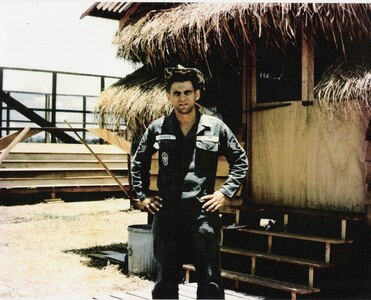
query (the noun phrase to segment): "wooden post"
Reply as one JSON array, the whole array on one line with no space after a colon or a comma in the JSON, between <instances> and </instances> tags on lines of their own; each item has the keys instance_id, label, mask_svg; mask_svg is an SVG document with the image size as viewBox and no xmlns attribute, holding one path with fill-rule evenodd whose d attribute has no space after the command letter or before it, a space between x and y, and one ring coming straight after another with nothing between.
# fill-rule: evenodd
<instances>
[{"instance_id":1,"label":"wooden post","mask_svg":"<svg viewBox=\"0 0 371 300\"><path fill-rule=\"evenodd\" d=\"M267 251L269 254L272 253L272 239L273 239L272 235L269 235L268 238L268 251Z\"/></svg>"},{"instance_id":2,"label":"wooden post","mask_svg":"<svg viewBox=\"0 0 371 300\"><path fill-rule=\"evenodd\" d=\"M257 257L253 256L251 258L251 275L255 275L256 267L256 258Z\"/></svg>"},{"instance_id":3,"label":"wooden post","mask_svg":"<svg viewBox=\"0 0 371 300\"><path fill-rule=\"evenodd\" d=\"M330 262L330 256L331 244L327 242L325 248L325 262L328 263Z\"/></svg>"},{"instance_id":4,"label":"wooden post","mask_svg":"<svg viewBox=\"0 0 371 300\"><path fill-rule=\"evenodd\" d=\"M250 46L249 56L247 53L247 45L245 45L244 50L244 55L243 72L247 75L241 77L246 80L243 84L243 98L246 104L246 136L247 134L246 143L247 143L246 147L249 166L247 177L247 194L250 200L252 197L252 173L253 165L252 148L253 138L252 134L253 116L252 109L256 104L257 99L256 98L257 94L256 93L256 43L248 45Z\"/></svg>"},{"instance_id":5,"label":"wooden post","mask_svg":"<svg viewBox=\"0 0 371 300\"><path fill-rule=\"evenodd\" d=\"M303 104L310 104L314 99L314 40L313 35L311 31L304 28L302 28L302 36L301 40L302 48L301 58L302 72L301 97Z\"/></svg>"},{"instance_id":6,"label":"wooden post","mask_svg":"<svg viewBox=\"0 0 371 300\"><path fill-rule=\"evenodd\" d=\"M308 285L311 287L313 287L314 281L314 267L312 266L310 266L308 272L309 272Z\"/></svg>"},{"instance_id":7,"label":"wooden post","mask_svg":"<svg viewBox=\"0 0 371 300\"><path fill-rule=\"evenodd\" d=\"M284 231L287 232L287 229L289 220L289 216L286 212L284 215L284 223L283 221L284 225L283 223L284 227Z\"/></svg>"},{"instance_id":8,"label":"wooden post","mask_svg":"<svg viewBox=\"0 0 371 300\"><path fill-rule=\"evenodd\" d=\"M347 221L346 219L342 219L341 222L341 239L346 239L346 235Z\"/></svg>"}]
</instances>

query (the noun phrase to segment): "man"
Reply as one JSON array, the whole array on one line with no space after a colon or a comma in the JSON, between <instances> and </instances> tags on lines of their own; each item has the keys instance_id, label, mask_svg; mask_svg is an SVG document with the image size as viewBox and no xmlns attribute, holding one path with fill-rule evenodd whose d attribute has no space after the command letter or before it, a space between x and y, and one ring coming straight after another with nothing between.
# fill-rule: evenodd
<instances>
[{"instance_id":1,"label":"man","mask_svg":"<svg viewBox=\"0 0 371 300\"><path fill-rule=\"evenodd\" d=\"M205 82L201 72L194 68L186 68L179 66L165 69L165 75L167 96L174 109L170 115L154 121L145 132L136 152L132 166L133 185L137 196L150 213L154 214L152 229L154 241L154 255L157 262L158 276L152 295L154 299L178 299L178 285L181 280L182 264L191 261L194 265L197 272L197 298L210 299L224 299L224 291L221 277L220 254L219 246L221 225L218 210L227 204L229 200L238 190L245 177L248 166L245 152L229 128L220 120L211 116L201 115L196 108L196 102L201 96L200 86ZM225 155L230 166L229 176L220 189L214 192L217 163L219 154ZM157 183L159 196L149 196L149 173L152 155L158 151L159 155L159 170Z\"/></svg>"}]
</instances>

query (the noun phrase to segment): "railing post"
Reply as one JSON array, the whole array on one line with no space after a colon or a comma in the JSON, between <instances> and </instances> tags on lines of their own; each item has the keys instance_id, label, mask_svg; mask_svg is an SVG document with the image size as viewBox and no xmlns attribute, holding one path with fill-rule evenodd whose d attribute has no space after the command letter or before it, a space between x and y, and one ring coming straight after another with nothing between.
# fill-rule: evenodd
<instances>
[{"instance_id":1,"label":"railing post","mask_svg":"<svg viewBox=\"0 0 371 300\"><path fill-rule=\"evenodd\" d=\"M87 108L86 100L86 96L83 96L83 128L86 128L86 106ZM86 140L86 131L83 131L83 139Z\"/></svg>"},{"instance_id":2,"label":"railing post","mask_svg":"<svg viewBox=\"0 0 371 300\"><path fill-rule=\"evenodd\" d=\"M56 127L56 110L57 92L57 74L58 73L54 72L52 74L52 94L51 113L51 122L54 127ZM52 135L51 139L52 143L56 143L56 137L53 132Z\"/></svg>"},{"instance_id":3,"label":"railing post","mask_svg":"<svg viewBox=\"0 0 371 300\"><path fill-rule=\"evenodd\" d=\"M101 90L102 92L105 88L105 77L103 76L101 76Z\"/></svg>"},{"instance_id":4,"label":"railing post","mask_svg":"<svg viewBox=\"0 0 371 300\"><path fill-rule=\"evenodd\" d=\"M6 135L9 135L10 131L9 129L10 127L10 107L7 103L6 112L6 122L7 130Z\"/></svg>"},{"instance_id":5,"label":"railing post","mask_svg":"<svg viewBox=\"0 0 371 300\"><path fill-rule=\"evenodd\" d=\"M3 102L1 98L0 99L0 127L2 127L3 123L2 125L3 119L2 115L3 109ZM3 90L3 68L0 68L0 90ZM0 130L0 139L2 136L2 130Z\"/></svg>"}]
</instances>

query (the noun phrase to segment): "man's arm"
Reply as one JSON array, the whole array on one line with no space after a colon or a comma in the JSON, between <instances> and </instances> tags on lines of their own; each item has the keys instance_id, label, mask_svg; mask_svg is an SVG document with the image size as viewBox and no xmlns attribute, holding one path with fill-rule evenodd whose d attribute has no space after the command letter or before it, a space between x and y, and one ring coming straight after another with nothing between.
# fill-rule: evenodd
<instances>
[{"instance_id":1,"label":"man's arm","mask_svg":"<svg viewBox=\"0 0 371 300\"><path fill-rule=\"evenodd\" d=\"M248 168L248 162L247 157L245 152L240 145L238 141L230 129L225 125L222 132L221 143L222 151L226 158L229 164L229 172L228 177L219 190L214 192L212 195L208 195L201 197L202 200L207 201L202 207L208 211L216 211L227 204L229 199L233 197L238 190L245 179Z\"/></svg>"},{"instance_id":2,"label":"man's arm","mask_svg":"<svg viewBox=\"0 0 371 300\"><path fill-rule=\"evenodd\" d=\"M142 201L147 198L149 189L150 181L150 176L151 160L152 156L155 151L153 146L154 142L154 138L151 133L149 127L144 134L139 144L133 159L132 164L131 170L133 187L136 194L140 201Z\"/></svg>"}]
</instances>

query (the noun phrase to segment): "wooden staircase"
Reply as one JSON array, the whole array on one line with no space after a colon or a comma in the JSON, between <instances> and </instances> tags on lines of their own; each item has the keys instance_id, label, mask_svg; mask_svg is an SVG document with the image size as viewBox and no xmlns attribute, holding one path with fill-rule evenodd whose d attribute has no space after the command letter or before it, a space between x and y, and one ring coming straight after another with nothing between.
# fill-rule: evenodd
<instances>
[{"instance_id":1,"label":"wooden staircase","mask_svg":"<svg viewBox=\"0 0 371 300\"><path fill-rule=\"evenodd\" d=\"M55 198L57 193L92 192L115 192L120 191L119 186L111 176L107 174L104 168L83 144L18 143L0 165L0 195L36 193L44 193L49 194L51 198ZM128 154L112 145L91 145L91 147L109 169L120 181L130 194L130 174L129 170L130 158Z\"/></svg>"},{"instance_id":2,"label":"wooden staircase","mask_svg":"<svg viewBox=\"0 0 371 300\"><path fill-rule=\"evenodd\" d=\"M235 213L235 223L231 225L226 224L222 229L221 253L222 259L222 276L225 280L226 285L231 284L237 289L241 289L246 293L246 289L257 288L259 293L268 293L269 298L281 298L290 295L292 299L296 299L298 295L309 295L310 298L313 293L316 298L346 289L352 284L351 272L348 273L354 260L353 253L353 241L352 236L358 222L364 222L365 214L332 212L267 206L258 206L246 208L233 205L223 211L225 213ZM193 265L183 265L187 282L192 281L191 272L195 270ZM274 225L270 229L260 226L261 221L274 220Z\"/></svg>"}]
</instances>

